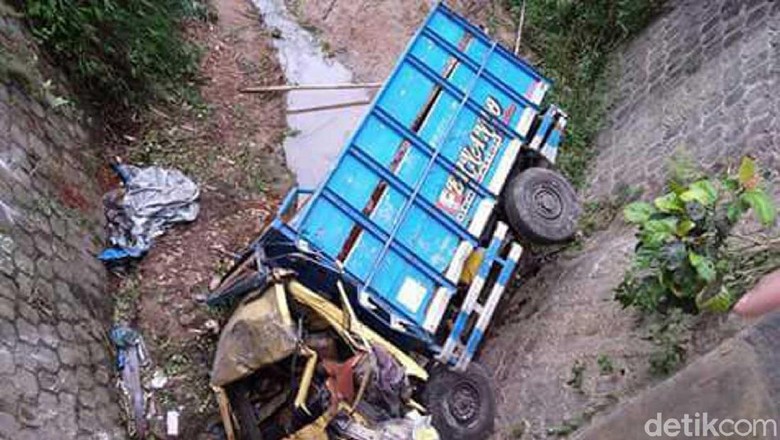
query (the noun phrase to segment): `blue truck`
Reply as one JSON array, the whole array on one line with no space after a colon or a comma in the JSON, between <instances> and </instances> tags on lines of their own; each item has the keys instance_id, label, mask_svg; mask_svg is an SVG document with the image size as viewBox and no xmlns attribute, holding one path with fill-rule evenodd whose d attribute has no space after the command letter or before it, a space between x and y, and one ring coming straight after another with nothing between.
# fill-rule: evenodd
<instances>
[{"instance_id":1,"label":"blue truck","mask_svg":"<svg viewBox=\"0 0 780 440\"><path fill-rule=\"evenodd\" d=\"M472 362L502 296L513 277L525 243L553 243L567 241L575 231L579 209L573 187L553 168L568 116L554 105L541 107L552 82L442 3L435 6L409 45L323 182L316 189L293 188L261 235L247 247L221 285L210 296L209 303L216 304L266 284L274 267L293 271L297 282L338 303L337 285L343 285L352 308L361 320L404 350L423 360L453 391L439 410L445 412L436 423L454 425L440 431L454 434L451 438L474 438L486 428L481 411L491 413L494 404L484 385L490 378ZM472 385L458 388L458 377Z\"/></svg>"}]
</instances>

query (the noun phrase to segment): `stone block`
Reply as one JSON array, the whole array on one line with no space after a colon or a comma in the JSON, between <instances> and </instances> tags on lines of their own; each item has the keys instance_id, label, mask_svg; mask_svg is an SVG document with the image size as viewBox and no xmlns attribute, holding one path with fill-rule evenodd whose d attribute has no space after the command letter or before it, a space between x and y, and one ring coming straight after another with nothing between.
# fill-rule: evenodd
<instances>
[{"instance_id":1,"label":"stone block","mask_svg":"<svg viewBox=\"0 0 780 440\"><path fill-rule=\"evenodd\" d=\"M33 345L37 344L40 339L37 326L36 326L23 319L20 318L15 321L17 333L20 340L29 344Z\"/></svg>"},{"instance_id":2,"label":"stone block","mask_svg":"<svg viewBox=\"0 0 780 440\"><path fill-rule=\"evenodd\" d=\"M60 363L57 354L53 349L43 346L38 346L38 347L33 355L34 358L37 362L40 367L51 373L56 373L60 367Z\"/></svg>"},{"instance_id":3,"label":"stone block","mask_svg":"<svg viewBox=\"0 0 780 440\"><path fill-rule=\"evenodd\" d=\"M20 426L14 415L4 412L0 412L0 437L10 439L14 439L18 438Z\"/></svg>"},{"instance_id":4,"label":"stone block","mask_svg":"<svg viewBox=\"0 0 780 440\"><path fill-rule=\"evenodd\" d=\"M7 374L13 374L16 368L15 366L13 354L11 350L5 347L0 347L0 375Z\"/></svg>"},{"instance_id":5,"label":"stone block","mask_svg":"<svg viewBox=\"0 0 780 440\"><path fill-rule=\"evenodd\" d=\"M37 396L39 389L36 376L32 372L24 370L18 370L14 377L14 385L20 392L23 397L30 398L34 398Z\"/></svg>"}]
</instances>

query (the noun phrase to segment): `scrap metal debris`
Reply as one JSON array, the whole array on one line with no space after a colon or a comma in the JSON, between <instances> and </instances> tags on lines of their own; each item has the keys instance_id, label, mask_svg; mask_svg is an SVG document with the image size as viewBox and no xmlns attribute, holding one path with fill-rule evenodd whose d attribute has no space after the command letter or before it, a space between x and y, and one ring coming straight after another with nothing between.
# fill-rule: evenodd
<instances>
[{"instance_id":1,"label":"scrap metal debris","mask_svg":"<svg viewBox=\"0 0 780 440\"><path fill-rule=\"evenodd\" d=\"M198 197L200 192L198 186L180 171L153 166L144 168L123 164L113 164L114 170L121 178L124 187L108 192L104 198L105 214L107 218L110 247L104 250L98 257L104 261L114 261L140 257L151 248L153 239L164 233L167 228L176 223L194 221L199 213Z\"/></svg>"},{"instance_id":2,"label":"scrap metal debris","mask_svg":"<svg viewBox=\"0 0 780 440\"><path fill-rule=\"evenodd\" d=\"M412 400L413 390L409 376L420 378L420 367L385 340L362 325L355 316L349 305L342 304L342 309L294 281L286 280L277 270L268 278L274 281L256 289L241 299L221 332L211 376L228 440L307 439L339 438L349 440L438 440L439 436L424 408Z\"/></svg>"},{"instance_id":3,"label":"scrap metal debris","mask_svg":"<svg viewBox=\"0 0 780 440\"><path fill-rule=\"evenodd\" d=\"M285 317L275 293L263 296L254 301L250 301L235 311L223 329L217 349L211 375L213 385L222 386L244 378L261 368L279 361L293 354L298 346L291 321Z\"/></svg>"}]
</instances>

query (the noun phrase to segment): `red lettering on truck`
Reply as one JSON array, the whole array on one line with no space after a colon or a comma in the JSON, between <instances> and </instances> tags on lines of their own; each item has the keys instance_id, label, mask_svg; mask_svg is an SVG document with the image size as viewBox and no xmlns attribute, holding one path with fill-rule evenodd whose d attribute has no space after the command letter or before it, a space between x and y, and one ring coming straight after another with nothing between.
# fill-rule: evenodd
<instances>
[{"instance_id":1,"label":"red lettering on truck","mask_svg":"<svg viewBox=\"0 0 780 440\"><path fill-rule=\"evenodd\" d=\"M481 184L491 166L504 139L503 135L497 131L495 127L483 118L479 116L469 135L469 143L463 146L455 163L456 167L470 179ZM455 175L450 175L437 201L437 206L454 217L460 222L464 220L472 205L476 196L473 190L469 189L463 180ZM483 108L492 115L502 119L507 122L515 112L514 104L504 112L499 102L494 97L488 97Z\"/></svg>"}]
</instances>

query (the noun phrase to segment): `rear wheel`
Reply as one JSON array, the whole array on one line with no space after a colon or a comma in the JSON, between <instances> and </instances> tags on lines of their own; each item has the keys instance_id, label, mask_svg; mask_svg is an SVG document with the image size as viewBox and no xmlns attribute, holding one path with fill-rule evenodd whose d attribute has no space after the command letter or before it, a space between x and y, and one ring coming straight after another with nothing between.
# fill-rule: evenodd
<instances>
[{"instance_id":1,"label":"rear wheel","mask_svg":"<svg viewBox=\"0 0 780 440\"><path fill-rule=\"evenodd\" d=\"M442 366L435 368L432 372L424 390L424 399L427 408L431 413L433 424L439 432L442 439L465 440L487 439L493 429L495 414L495 398L490 377L485 368L478 364L472 362L465 372L456 372Z\"/></svg>"},{"instance_id":2,"label":"rear wheel","mask_svg":"<svg viewBox=\"0 0 780 440\"><path fill-rule=\"evenodd\" d=\"M575 235L578 219L581 211L575 191L568 181L560 174L549 169L533 167L526 170L514 177L507 186L504 197L504 209L509 223L518 235L534 243L543 244L561 243L569 240Z\"/></svg>"}]
</instances>

